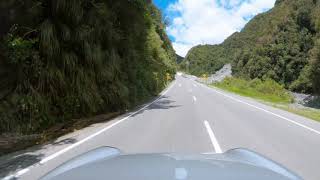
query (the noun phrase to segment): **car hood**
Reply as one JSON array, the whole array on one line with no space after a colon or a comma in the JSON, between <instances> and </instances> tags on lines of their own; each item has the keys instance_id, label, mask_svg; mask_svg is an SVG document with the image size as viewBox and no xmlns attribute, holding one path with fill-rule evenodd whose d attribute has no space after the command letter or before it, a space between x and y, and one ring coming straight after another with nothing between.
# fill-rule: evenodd
<instances>
[{"instance_id":1,"label":"car hood","mask_svg":"<svg viewBox=\"0 0 320 180\"><path fill-rule=\"evenodd\" d=\"M43 178L43 179L62 180L66 179L70 180L93 179L131 180L208 180L217 179L221 180L230 179L249 180L253 179L268 180L272 179L275 180L301 179L288 170L272 161L254 152L242 149L235 149L222 154L200 154L196 155L184 154L141 154L131 155L113 154L106 157L89 162L79 164L79 162L83 162L83 160L79 161L77 166L71 166L69 161L69 168L60 168L60 173L58 168ZM68 166L68 163L61 166Z\"/></svg>"}]
</instances>

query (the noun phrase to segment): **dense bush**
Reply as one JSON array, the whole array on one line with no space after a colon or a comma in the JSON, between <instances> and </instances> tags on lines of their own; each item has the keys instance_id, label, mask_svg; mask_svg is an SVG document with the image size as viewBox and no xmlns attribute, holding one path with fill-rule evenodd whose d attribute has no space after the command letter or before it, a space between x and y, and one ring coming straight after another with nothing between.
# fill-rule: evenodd
<instances>
[{"instance_id":1,"label":"dense bush","mask_svg":"<svg viewBox=\"0 0 320 180\"><path fill-rule=\"evenodd\" d=\"M5 16L7 29L2 29L0 44L1 51L0 62L0 89L0 134L8 132L28 134L29 133L40 132L57 123L67 121L71 119L109 112L120 111L133 106L145 99L155 95L163 89L175 72L176 55L166 34L160 11L147 0L136 0L132 1L124 0L30 0L26 1L10 0L5 3L0 3L2 9L12 9L11 13L0 12ZM24 7L22 10L15 7Z\"/></svg>"},{"instance_id":2,"label":"dense bush","mask_svg":"<svg viewBox=\"0 0 320 180\"><path fill-rule=\"evenodd\" d=\"M312 30L310 29L310 23L305 22L309 16L305 15L305 11L303 11L303 17L299 17L299 12L296 17L294 16L289 16L286 22L278 25L278 29L272 40L270 42L257 47L249 47L248 54L240 53L234 61L235 73L252 78L260 77L258 78L266 77L274 79L289 88L293 82L296 86L300 86L300 88L293 88L293 90L299 90L305 92L312 92L312 87L299 85L304 77L299 78L304 68L308 63L309 52L313 45L313 39Z\"/></svg>"},{"instance_id":3,"label":"dense bush","mask_svg":"<svg viewBox=\"0 0 320 180\"><path fill-rule=\"evenodd\" d=\"M317 70L312 71L314 66L311 65L312 59L312 52L316 48L315 43L316 36L319 36L320 31L316 28L316 24L320 19L318 15L320 9L318 2L310 0L302 0L292 1L285 0L277 2L275 8L266 13L259 15L258 19L254 18L245 30L239 34L245 43L249 41L254 44L240 48L240 53L238 53L233 61L233 67L235 75L252 78L271 78L284 85L289 89L297 92L312 93L317 91L316 84L318 83L312 79L316 79ZM255 32L254 27L258 29L264 28L268 30ZM252 39L248 38L247 33L254 34ZM258 33L260 37L254 36Z\"/></svg>"}]
</instances>

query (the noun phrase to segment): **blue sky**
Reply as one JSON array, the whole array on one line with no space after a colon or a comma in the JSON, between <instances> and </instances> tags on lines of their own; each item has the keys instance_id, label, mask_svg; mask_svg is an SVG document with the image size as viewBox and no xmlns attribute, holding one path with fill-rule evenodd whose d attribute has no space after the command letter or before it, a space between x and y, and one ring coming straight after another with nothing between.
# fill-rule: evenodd
<instances>
[{"instance_id":1,"label":"blue sky","mask_svg":"<svg viewBox=\"0 0 320 180\"><path fill-rule=\"evenodd\" d=\"M177 1L175 0L154 0L154 2L158 8L162 9L160 10L165 10L169 5Z\"/></svg>"},{"instance_id":2,"label":"blue sky","mask_svg":"<svg viewBox=\"0 0 320 180\"><path fill-rule=\"evenodd\" d=\"M161 9L167 20L168 18L170 23L167 28L167 32L170 38L173 42L173 45L177 53L182 56L185 56L189 49L196 45L203 44L218 44L235 32L241 30L250 19L258 14L268 10L274 6L275 0L153 0L156 5Z\"/></svg>"}]
</instances>

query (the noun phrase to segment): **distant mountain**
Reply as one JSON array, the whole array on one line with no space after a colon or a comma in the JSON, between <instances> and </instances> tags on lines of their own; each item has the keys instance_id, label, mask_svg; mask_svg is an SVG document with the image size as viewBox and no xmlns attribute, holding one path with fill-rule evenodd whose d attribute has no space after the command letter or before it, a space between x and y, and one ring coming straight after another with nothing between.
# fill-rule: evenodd
<instances>
[{"instance_id":1,"label":"distant mountain","mask_svg":"<svg viewBox=\"0 0 320 180\"><path fill-rule=\"evenodd\" d=\"M200 45L194 47L189 51L184 60L180 65L181 68L184 69L190 73L194 75L201 76L199 75L206 74L212 74L216 71L223 67L223 65L229 62L228 52L225 52L226 49L221 45Z\"/></svg>"},{"instance_id":2,"label":"distant mountain","mask_svg":"<svg viewBox=\"0 0 320 180\"><path fill-rule=\"evenodd\" d=\"M231 61L234 75L246 78L271 78L282 84L287 88L294 91L311 93L316 92L320 93L320 0L277 0L274 8L265 13L260 14L255 17L245 26L241 32L235 33L228 38L220 45L214 45L198 46L191 49L186 57L184 64L189 64L189 72L196 75L203 73L213 73L219 67Z\"/></svg>"}]
</instances>

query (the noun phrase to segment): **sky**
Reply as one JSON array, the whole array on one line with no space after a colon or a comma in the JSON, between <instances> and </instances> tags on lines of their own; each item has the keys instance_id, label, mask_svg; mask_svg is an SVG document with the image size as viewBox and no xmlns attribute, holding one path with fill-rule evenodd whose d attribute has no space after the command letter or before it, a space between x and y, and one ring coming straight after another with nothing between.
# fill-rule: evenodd
<instances>
[{"instance_id":1,"label":"sky","mask_svg":"<svg viewBox=\"0 0 320 180\"><path fill-rule=\"evenodd\" d=\"M221 43L229 36L235 32L241 30L249 20L250 20L256 15L268 10L274 6L275 0L153 0L157 7L162 10L164 18L170 22L166 30L172 42L177 54L184 57L192 47L201 44L217 44Z\"/></svg>"}]
</instances>

